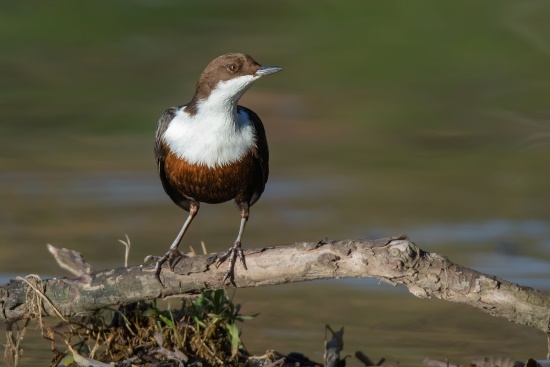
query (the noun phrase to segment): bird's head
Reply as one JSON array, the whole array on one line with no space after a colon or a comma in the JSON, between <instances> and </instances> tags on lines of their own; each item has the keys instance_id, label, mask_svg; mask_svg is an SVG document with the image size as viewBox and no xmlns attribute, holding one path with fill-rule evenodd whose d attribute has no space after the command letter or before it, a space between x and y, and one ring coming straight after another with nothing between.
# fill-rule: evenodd
<instances>
[{"instance_id":1,"label":"bird's head","mask_svg":"<svg viewBox=\"0 0 550 367\"><path fill-rule=\"evenodd\" d=\"M213 98L223 103L226 102L237 103L239 99L254 82L263 76L281 71L282 67L270 66L263 66L258 63L249 55L237 53L230 53L218 57L211 62L205 69L201 75L198 83L195 97L196 101Z\"/></svg>"}]
</instances>

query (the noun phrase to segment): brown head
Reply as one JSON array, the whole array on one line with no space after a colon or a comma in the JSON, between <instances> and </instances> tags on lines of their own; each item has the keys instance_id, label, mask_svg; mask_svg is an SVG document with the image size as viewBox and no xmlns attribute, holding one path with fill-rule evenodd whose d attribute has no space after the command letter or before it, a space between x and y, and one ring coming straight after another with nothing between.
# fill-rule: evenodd
<instances>
[{"instance_id":1,"label":"brown head","mask_svg":"<svg viewBox=\"0 0 550 367\"><path fill-rule=\"evenodd\" d=\"M249 55L238 53L230 53L218 57L211 62L205 69L201 75L197 85L196 93L191 102L188 106L192 109L196 108L196 104L201 101L209 98L213 91L218 92L220 100L236 103L245 91L258 79L262 76L278 72L283 68L272 66L263 66L258 63Z\"/></svg>"}]
</instances>

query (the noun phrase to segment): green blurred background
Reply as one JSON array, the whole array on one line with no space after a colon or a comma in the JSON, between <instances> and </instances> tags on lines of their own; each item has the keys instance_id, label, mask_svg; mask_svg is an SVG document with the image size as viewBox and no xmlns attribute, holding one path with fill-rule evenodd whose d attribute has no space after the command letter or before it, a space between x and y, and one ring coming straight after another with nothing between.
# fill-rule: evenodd
<instances>
[{"instance_id":1,"label":"green blurred background","mask_svg":"<svg viewBox=\"0 0 550 367\"><path fill-rule=\"evenodd\" d=\"M285 72L261 79L240 101L262 117L271 146L271 175L264 197L253 207L243 246L257 247L323 239L374 238L406 233L423 249L449 255L453 261L537 288L550 290L550 169L550 4L546 1L344 1L221 2L140 1L25 1L0 3L0 277L3 283L17 275L65 276L46 252L46 243L78 250L98 269L122 265L124 249L117 242L127 233L132 241L131 264L139 264L145 255L164 253L187 216L162 192L151 148L157 119L166 108L187 102L192 97L196 80L209 61L226 52L247 52L262 64L283 66ZM465 363L473 356L506 355L518 359L545 358L547 339L534 331L441 301L416 299L404 291L371 281L342 280L236 291L245 312L262 314L244 325L243 339L251 351L260 355L267 349L302 352L322 361L323 325L346 326L346 354L362 348L368 355L418 365L425 356ZM230 204L203 207L181 246L199 249L201 239L211 251L224 251L237 236L239 212ZM35 332L26 337L25 365L48 364L48 344Z\"/></svg>"}]
</instances>

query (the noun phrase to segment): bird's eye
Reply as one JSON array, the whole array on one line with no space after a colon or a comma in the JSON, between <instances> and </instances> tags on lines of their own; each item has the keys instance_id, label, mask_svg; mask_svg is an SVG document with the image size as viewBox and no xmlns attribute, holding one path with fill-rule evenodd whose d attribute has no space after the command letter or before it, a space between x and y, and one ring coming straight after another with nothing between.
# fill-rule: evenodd
<instances>
[{"instance_id":1,"label":"bird's eye","mask_svg":"<svg viewBox=\"0 0 550 367\"><path fill-rule=\"evenodd\" d=\"M226 67L228 68L226 69L232 73L236 72L238 68L236 64L228 64Z\"/></svg>"}]
</instances>

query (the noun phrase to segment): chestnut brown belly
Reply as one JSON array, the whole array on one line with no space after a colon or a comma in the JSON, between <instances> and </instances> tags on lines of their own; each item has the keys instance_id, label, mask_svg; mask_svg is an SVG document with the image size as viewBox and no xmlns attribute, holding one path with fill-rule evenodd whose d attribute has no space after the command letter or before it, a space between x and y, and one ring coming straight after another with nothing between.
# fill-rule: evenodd
<instances>
[{"instance_id":1,"label":"chestnut brown belly","mask_svg":"<svg viewBox=\"0 0 550 367\"><path fill-rule=\"evenodd\" d=\"M166 175L166 178L171 188L186 197L199 202L212 203L219 203L234 199L238 202L249 201L255 191L263 192L263 182L259 164L252 154L245 155L242 159L237 162L213 168L203 165L191 164L184 160L179 158L170 152L166 157L164 170Z\"/></svg>"}]
</instances>

